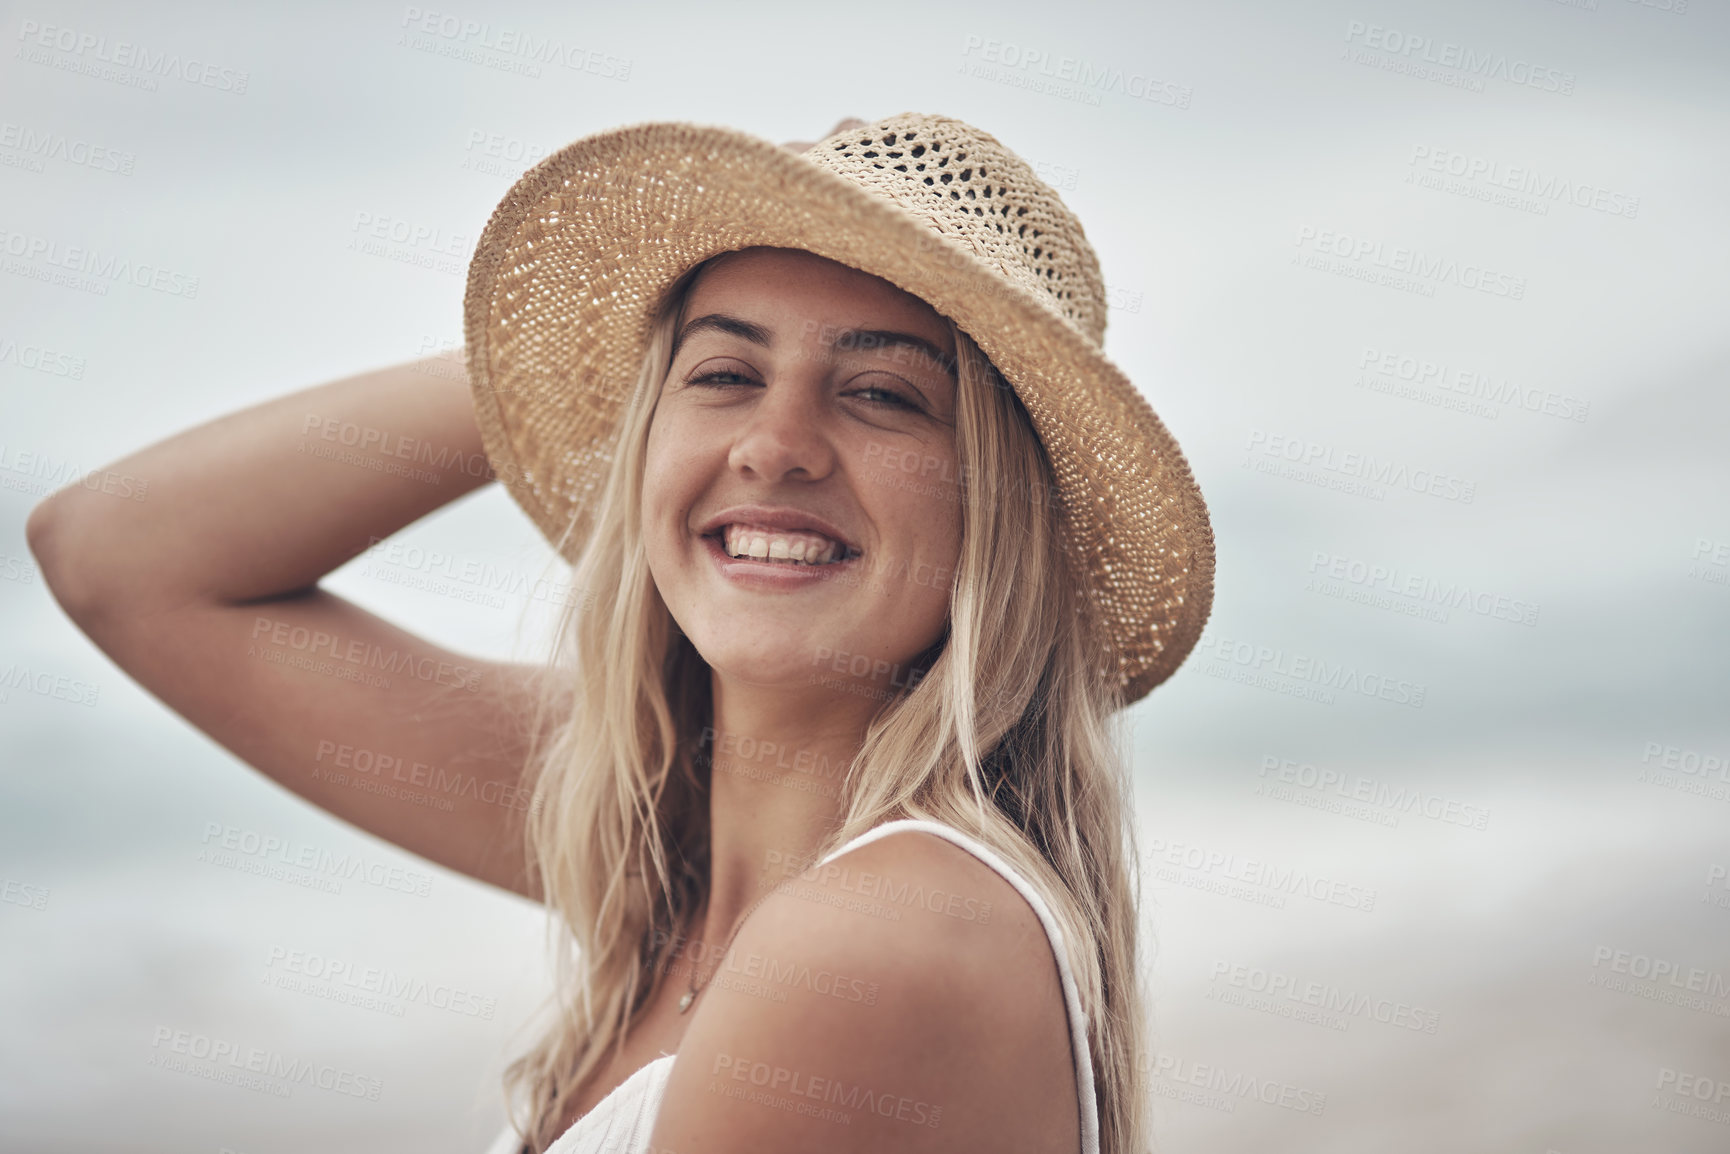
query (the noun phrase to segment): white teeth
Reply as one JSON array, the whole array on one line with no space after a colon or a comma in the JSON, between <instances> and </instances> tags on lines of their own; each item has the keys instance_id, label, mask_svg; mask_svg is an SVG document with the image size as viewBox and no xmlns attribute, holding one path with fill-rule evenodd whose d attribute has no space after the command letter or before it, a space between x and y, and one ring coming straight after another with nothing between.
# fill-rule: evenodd
<instances>
[{"instance_id":1,"label":"white teeth","mask_svg":"<svg viewBox=\"0 0 1730 1154\"><path fill-rule=\"evenodd\" d=\"M844 557L846 549L841 543L813 533L785 532L729 524L722 532L722 543L725 551L731 556L810 565L829 564Z\"/></svg>"}]
</instances>

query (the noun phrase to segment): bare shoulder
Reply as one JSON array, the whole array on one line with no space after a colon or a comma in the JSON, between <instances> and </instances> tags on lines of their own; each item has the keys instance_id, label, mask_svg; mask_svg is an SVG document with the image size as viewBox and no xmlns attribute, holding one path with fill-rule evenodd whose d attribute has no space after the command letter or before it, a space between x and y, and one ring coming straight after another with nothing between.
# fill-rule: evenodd
<instances>
[{"instance_id":1,"label":"bare shoulder","mask_svg":"<svg viewBox=\"0 0 1730 1154\"><path fill-rule=\"evenodd\" d=\"M1055 956L1037 914L1012 884L967 850L928 832L897 830L826 865L787 878L749 919L709 983L680 1048L651 1141L656 1150L1078 1150L1079 1116L1067 1015Z\"/></svg>"},{"instance_id":2,"label":"bare shoulder","mask_svg":"<svg viewBox=\"0 0 1730 1154\"><path fill-rule=\"evenodd\" d=\"M1006 878L966 849L931 833L902 829L848 852L827 864L784 877L775 916L763 918L762 932L779 933L795 941L810 936L813 948L845 946L851 953L900 967L906 981L935 980L940 975L970 977L973 996L962 1000L968 1006L990 1003L990 995L1026 989L1026 982L1045 975L1057 984L1057 968L1045 931L1032 907Z\"/></svg>"}]
</instances>

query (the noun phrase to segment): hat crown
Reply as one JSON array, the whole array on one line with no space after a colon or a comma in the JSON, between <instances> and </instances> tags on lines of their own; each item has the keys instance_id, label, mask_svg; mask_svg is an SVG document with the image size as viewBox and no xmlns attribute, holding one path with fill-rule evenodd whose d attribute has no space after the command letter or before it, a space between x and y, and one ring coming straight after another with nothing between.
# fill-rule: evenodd
<instances>
[{"instance_id":1,"label":"hat crown","mask_svg":"<svg viewBox=\"0 0 1730 1154\"><path fill-rule=\"evenodd\" d=\"M806 158L885 199L965 248L1030 293L1033 299L1067 322L1097 346L1103 342L1107 309L1098 259L1077 218L1022 159L990 135L957 119L905 113L833 135L809 149Z\"/></svg>"}]
</instances>

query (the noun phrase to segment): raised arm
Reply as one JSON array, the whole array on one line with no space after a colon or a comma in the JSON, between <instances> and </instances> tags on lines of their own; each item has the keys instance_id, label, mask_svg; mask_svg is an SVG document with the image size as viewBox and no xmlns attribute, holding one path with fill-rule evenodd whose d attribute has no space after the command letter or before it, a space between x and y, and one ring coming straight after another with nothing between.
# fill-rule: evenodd
<instances>
[{"instance_id":1,"label":"raised arm","mask_svg":"<svg viewBox=\"0 0 1730 1154\"><path fill-rule=\"evenodd\" d=\"M519 790L536 669L469 658L422 639L318 587L320 578L395 531L490 480L463 371L452 361L430 358L302 390L218 419L145 448L46 498L28 518L27 537L51 591L77 625L127 673L211 737L275 781L348 822L442 865L527 896L540 897L527 878L519 833L527 797Z\"/></svg>"}]
</instances>

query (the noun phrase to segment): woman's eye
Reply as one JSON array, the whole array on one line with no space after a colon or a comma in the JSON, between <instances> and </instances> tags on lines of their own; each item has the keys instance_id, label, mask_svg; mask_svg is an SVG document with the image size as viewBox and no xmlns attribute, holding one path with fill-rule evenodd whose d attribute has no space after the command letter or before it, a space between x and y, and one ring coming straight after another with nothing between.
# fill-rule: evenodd
<instances>
[{"instance_id":1,"label":"woman's eye","mask_svg":"<svg viewBox=\"0 0 1730 1154\"><path fill-rule=\"evenodd\" d=\"M898 392L885 388L874 386L868 386L863 388L855 390L852 395L874 394L875 398L872 403L890 405L915 410L918 406Z\"/></svg>"},{"instance_id":2,"label":"woman's eye","mask_svg":"<svg viewBox=\"0 0 1730 1154\"><path fill-rule=\"evenodd\" d=\"M701 374L693 378L687 383L696 384L732 385L743 383L747 384L754 383L750 377L738 372L721 370Z\"/></svg>"}]
</instances>

